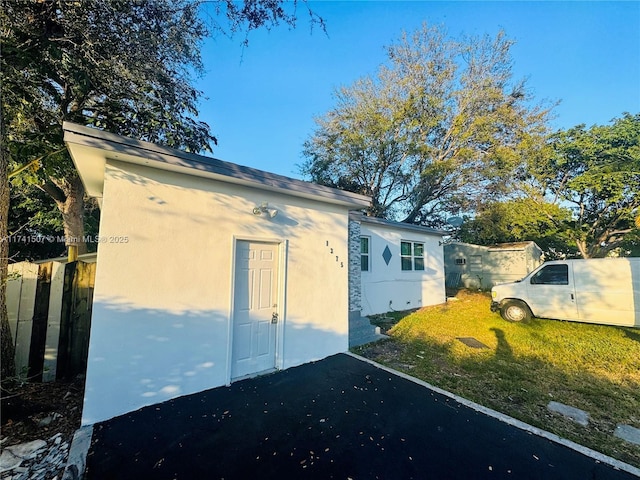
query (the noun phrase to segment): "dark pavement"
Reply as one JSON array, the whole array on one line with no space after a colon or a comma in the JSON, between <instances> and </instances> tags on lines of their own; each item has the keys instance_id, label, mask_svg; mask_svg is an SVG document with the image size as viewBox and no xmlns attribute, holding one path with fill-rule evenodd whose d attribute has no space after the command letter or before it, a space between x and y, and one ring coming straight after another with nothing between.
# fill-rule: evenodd
<instances>
[{"instance_id":1,"label":"dark pavement","mask_svg":"<svg viewBox=\"0 0 640 480\"><path fill-rule=\"evenodd\" d=\"M87 460L86 479L333 479L565 479L638 479L633 475L588 457L567 447L517 428L474 410L418 384L345 354L339 354L317 362L162 403L96 425Z\"/></svg>"}]
</instances>

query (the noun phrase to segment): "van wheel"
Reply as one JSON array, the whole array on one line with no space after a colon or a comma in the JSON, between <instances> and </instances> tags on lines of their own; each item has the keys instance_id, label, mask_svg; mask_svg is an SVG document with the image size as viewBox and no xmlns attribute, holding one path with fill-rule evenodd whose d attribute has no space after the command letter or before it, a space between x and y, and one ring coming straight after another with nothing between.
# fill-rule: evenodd
<instances>
[{"instance_id":1,"label":"van wheel","mask_svg":"<svg viewBox=\"0 0 640 480\"><path fill-rule=\"evenodd\" d=\"M532 314L528 306L524 302L517 300L507 300L503 305L500 310L501 315L503 319L512 322L526 322L530 320L532 316Z\"/></svg>"}]
</instances>

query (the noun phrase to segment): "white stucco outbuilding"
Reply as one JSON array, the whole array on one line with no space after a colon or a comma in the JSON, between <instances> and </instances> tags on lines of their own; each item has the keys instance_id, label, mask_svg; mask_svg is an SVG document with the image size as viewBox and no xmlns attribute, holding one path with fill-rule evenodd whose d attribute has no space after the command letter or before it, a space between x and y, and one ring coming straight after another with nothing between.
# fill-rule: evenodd
<instances>
[{"instance_id":1,"label":"white stucco outbuilding","mask_svg":"<svg viewBox=\"0 0 640 480\"><path fill-rule=\"evenodd\" d=\"M544 255L542 249L533 241L520 242L504 243L487 246L457 242L447 243L444 247L446 278L447 286L480 289L489 289L493 286L502 283L513 282L521 279L544 262Z\"/></svg>"},{"instance_id":2,"label":"white stucco outbuilding","mask_svg":"<svg viewBox=\"0 0 640 480\"><path fill-rule=\"evenodd\" d=\"M102 208L84 406L82 424L91 424L167 399L224 385L242 377L320 359L348 349L348 233L349 211L368 206L370 198L91 129L65 122L65 141L89 195L98 198Z\"/></svg>"}]
</instances>

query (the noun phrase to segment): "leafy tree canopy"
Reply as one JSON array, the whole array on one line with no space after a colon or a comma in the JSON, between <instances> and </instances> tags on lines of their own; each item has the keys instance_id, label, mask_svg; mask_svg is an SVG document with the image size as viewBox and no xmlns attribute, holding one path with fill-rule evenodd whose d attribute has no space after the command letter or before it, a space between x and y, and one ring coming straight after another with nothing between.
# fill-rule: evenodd
<instances>
[{"instance_id":1,"label":"leafy tree canopy","mask_svg":"<svg viewBox=\"0 0 640 480\"><path fill-rule=\"evenodd\" d=\"M84 233L83 202L84 190L63 144L61 126L63 121L70 121L141 139L191 151L210 151L216 140L207 124L197 120L200 92L193 87L194 78L203 72L200 50L204 38L215 31L231 35L245 30L245 44L250 31L262 27L270 28L281 23L295 27L297 2L278 0L244 1L159 0L147 1L112 0L32 0L4 3L0 13L2 48L1 65L2 73L3 142L10 158L9 167L13 171L25 165L32 167L21 172L20 177L28 179L51 196L61 212L65 233L69 238L81 239ZM309 10L312 22L323 25L322 20Z\"/></svg>"},{"instance_id":2,"label":"leafy tree canopy","mask_svg":"<svg viewBox=\"0 0 640 480\"><path fill-rule=\"evenodd\" d=\"M585 258L606 256L610 252L623 246L637 231L635 220L639 213L640 201L640 114L632 115L627 113L609 125L587 128L582 125L554 134L549 141L553 151L547 161L530 166L535 182L550 203L568 207L572 214L569 221L553 217L554 222L570 236L581 255Z\"/></svg>"},{"instance_id":3,"label":"leafy tree canopy","mask_svg":"<svg viewBox=\"0 0 640 480\"><path fill-rule=\"evenodd\" d=\"M524 155L532 155L542 147L548 110L540 106L533 106L524 80L514 81L510 53L513 42L502 32L495 36L449 38L443 28L424 26L412 34L403 34L399 41L387 48L389 64L381 66L376 76L363 77L350 86L335 90L336 107L316 120L317 128L304 146L305 162L301 168L302 173L315 182L369 195L374 199L367 214L418 224L441 226L447 215L473 207L479 197L500 196L519 175Z\"/></svg>"},{"instance_id":4,"label":"leafy tree canopy","mask_svg":"<svg viewBox=\"0 0 640 480\"><path fill-rule=\"evenodd\" d=\"M548 259L575 256L575 248L566 232L558 226L558 219L568 221L570 217L570 211L557 205L529 198L521 198L498 202L492 202L481 206L474 218L467 218L455 236L461 241L483 245L489 245L501 243L527 241L533 241L541 247Z\"/></svg>"},{"instance_id":5,"label":"leafy tree canopy","mask_svg":"<svg viewBox=\"0 0 640 480\"><path fill-rule=\"evenodd\" d=\"M582 125L549 135L546 146L538 151L538 155L527 158L526 171L507 200L480 202L476 215L465 223L458 233L459 238L467 242L484 244L528 240L535 240L550 257L580 257L587 258L607 256L613 252L620 255L637 255L640 249L640 115L625 114L608 125L588 128Z\"/></svg>"}]
</instances>

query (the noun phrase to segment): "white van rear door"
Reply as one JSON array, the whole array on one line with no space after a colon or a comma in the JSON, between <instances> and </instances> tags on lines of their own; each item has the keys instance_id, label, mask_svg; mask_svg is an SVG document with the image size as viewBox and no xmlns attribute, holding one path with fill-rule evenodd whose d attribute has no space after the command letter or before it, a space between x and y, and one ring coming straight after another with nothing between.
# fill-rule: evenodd
<instances>
[{"instance_id":1,"label":"white van rear door","mask_svg":"<svg viewBox=\"0 0 640 480\"><path fill-rule=\"evenodd\" d=\"M534 315L543 318L571 320L578 320L578 315L573 278L568 264L564 263L546 265L526 280L528 283L527 288L530 306Z\"/></svg>"},{"instance_id":2,"label":"white van rear door","mask_svg":"<svg viewBox=\"0 0 640 480\"><path fill-rule=\"evenodd\" d=\"M619 259L595 259L577 263L573 265L576 284L576 290L580 320L588 322L617 325L624 325L633 326L635 322L633 282L633 277L631 269L631 260L621 258Z\"/></svg>"}]
</instances>

